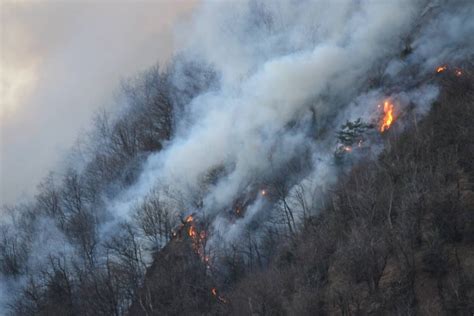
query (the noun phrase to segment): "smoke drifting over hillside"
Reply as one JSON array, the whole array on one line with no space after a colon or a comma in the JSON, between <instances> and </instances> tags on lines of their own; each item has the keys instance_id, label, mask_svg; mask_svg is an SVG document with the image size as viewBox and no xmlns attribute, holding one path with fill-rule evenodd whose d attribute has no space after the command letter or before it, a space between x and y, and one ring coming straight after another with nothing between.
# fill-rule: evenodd
<instances>
[{"instance_id":1,"label":"smoke drifting over hillside","mask_svg":"<svg viewBox=\"0 0 474 316\"><path fill-rule=\"evenodd\" d=\"M94 191L75 174L65 176L68 185L52 185L46 198L40 195L36 204L53 206L54 210L41 210L51 217L58 216L60 207L74 209L70 212L85 222L90 219L97 227L75 224L91 233L76 239L66 215L57 217L60 229L49 237L41 229L49 219L41 220L31 228L31 233L47 244L44 238L62 242L63 253L84 253L91 266L109 260L109 253L92 256L111 242L117 232L124 233L123 222L135 224L137 209L148 210L147 205L165 205L176 226L192 213L194 222L210 222L204 236L210 240L208 247L223 248L249 231L258 235L259 229L266 225L278 227L288 224L290 233L297 227L305 212L315 214L327 188L336 182L338 175L351 167L351 163L338 165L334 159L339 150L355 160L378 155L382 150L384 133L394 126L400 130L413 118L417 119L428 111L439 92L435 83L436 67L445 64L455 67L470 59L474 50L474 4L470 1L320 1L275 1L261 2L250 0L230 2L205 2L199 5L189 21L177 29L175 58L165 71L167 80L155 79L175 93L168 98L144 84L144 100L151 95L173 108L173 132L158 142L147 145L138 155L132 148L117 159L124 181L111 176ZM370 130L367 137L352 146L337 143L336 135L346 121L355 122L360 118L359 125ZM41 248L28 257L26 272L41 271L51 249ZM130 127L129 116L120 121L118 143L126 143L143 129ZM283 225L277 221L264 221L277 207L296 210ZM107 169L110 164L101 142L92 155ZM70 193L74 197L84 193L86 204L56 197ZM380 121L386 115L385 102L391 106L389 123L380 130ZM16 284L26 285L26 276L18 271L19 276L7 280ZM192 81L186 72L190 64L201 70ZM87 174L107 174L85 166L77 172ZM142 246L148 251L167 244L160 239L152 246ZM90 252L74 247L74 243L92 245ZM147 122L140 114L142 107L129 112ZM99 132L108 133L110 128L104 122ZM165 231L175 233L167 221ZM365 151L363 155L356 152L357 146ZM88 207L92 214L83 212Z\"/></svg>"},{"instance_id":2,"label":"smoke drifting over hillside","mask_svg":"<svg viewBox=\"0 0 474 316\"><path fill-rule=\"evenodd\" d=\"M138 182L117 201L112 201L110 211L119 210L119 214L125 214L152 189L171 187L181 191L186 196L199 189L203 176L215 167L224 166L224 175L205 194L202 212L214 215L234 201L249 183L262 180L255 179L255 175L265 176L272 172L280 172L291 159L307 148L311 153L311 177L323 186L335 180L330 160L334 149L334 133L345 120L359 117L372 121L378 114L375 106L388 97L396 99L399 110L411 103L423 113L436 96L436 87L427 84L435 66L446 61L455 63L472 53L474 23L469 17L474 7L467 2L448 7L442 2L429 4L425 1L349 2L290 3L283 1L262 4L251 1L234 3L204 4L187 27L195 32L185 34L184 55L212 66L220 76L220 86L193 99L186 112L186 123L163 151L148 158ZM371 87L368 81L380 73L384 74L383 85ZM400 58L406 44L412 45L413 52L406 58ZM310 132L309 124L316 124L316 131ZM191 205L187 205L189 213L197 211Z\"/></svg>"}]
</instances>

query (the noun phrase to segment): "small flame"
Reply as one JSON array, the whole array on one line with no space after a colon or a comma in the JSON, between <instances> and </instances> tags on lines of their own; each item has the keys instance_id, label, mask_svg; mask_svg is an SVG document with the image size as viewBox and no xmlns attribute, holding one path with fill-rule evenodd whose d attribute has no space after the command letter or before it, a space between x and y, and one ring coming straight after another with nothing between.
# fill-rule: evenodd
<instances>
[{"instance_id":1,"label":"small flame","mask_svg":"<svg viewBox=\"0 0 474 316\"><path fill-rule=\"evenodd\" d=\"M447 65L443 65L438 67L437 66L436 72L439 73L446 71L448 67Z\"/></svg>"},{"instance_id":2,"label":"small flame","mask_svg":"<svg viewBox=\"0 0 474 316\"><path fill-rule=\"evenodd\" d=\"M269 193L264 189L263 188L260 192L260 194L263 196L265 196Z\"/></svg>"},{"instance_id":3,"label":"small flame","mask_svg":"<svg viewBox=\"0 0 474 316\"><path fill-rule=\"evenodd\" d=\"M217 299L223 303L227 303L227 300L223 297L218 295L217 290L216 288L212 288L211 291L212 295L216 297Z\"/></svg>"},{"instance_id":4,"label":"small flame","mask_svg":"<svg viewBox=\"0 0 474 316\"><path fill-rule=\"evenodd\" d=\"M345 146L343 147L344 151L349 152L353 151L352 150L352 147L348 146Z\"/></svg>"},{"instance_id":5,"label":"small flame","mask_svg":"<svg viewBox=\"0 0 474 316\"><path fill-rule=\"evenodd\" d=\"M455 71L455 75L458 77L462 76L463 74L461 69L456 69Z\"/></svg>"},{"instance_id":6,"label":"small flame","mask_svg":"<svg viewBox=\"0 0 474 316\"><path fill-rule=\"evenodd\" d=\"M190 215L185 218L184 222L181 227L187 227L187 233L190 238L192 243L192 247L194 251L206 265L209 269L209 257L205 253L205 245L208 235L207 231L199 229L196 224L192 215Z\"/></svg>"},{"instance_id":7,"label":"small flame","mask_svg":"<svg viewBox=\"0 0 474 316\"><path fill-rule=\"evenodd\" d=\"M194 226L190 226L188 231L188 235L192 238L195 239L198 235L198 234Z\"/></svg>"},{"instance_id":8,"label":"small flame","mask_svg":"<svg viewBox=\"0 0 474 316\"><path fill-rule=\"evenodd\" d=\"M385 101L383 107L384 115L380 128L380 132L384 133L383 132L389 129L394 120L393 112L394 106L389 101Z\"/></svg>"}]
</instances>

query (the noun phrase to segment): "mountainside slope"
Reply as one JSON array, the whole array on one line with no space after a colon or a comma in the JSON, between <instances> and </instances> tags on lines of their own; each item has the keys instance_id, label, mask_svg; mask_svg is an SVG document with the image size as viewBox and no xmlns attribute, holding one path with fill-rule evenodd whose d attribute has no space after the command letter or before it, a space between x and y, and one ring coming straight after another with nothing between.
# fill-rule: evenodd
<instances>
[{"instance_id":1,"label":"mountainside slope","mask_svg":"<svg viewBox=\"0 0 474 316\"><path fill-rule=\"evenodd\" d=\"M142 309L135 303L129 315L188 314L280 315L351 315L356 314L433 315L446 314L469 315L474 312L474 194L474 79L467 71L462 77L444 74L437 78L442 88L441 95L426 118L419 122L413 120L401 135L395 128L384 136L385 150L378 158L357 163L351 172L342 178L330 193L326 205L317 216L307 218L303 223L303 230L293 238L280 240L268 264L250 263L237 250L219 258L225 263L206 271L205 264L195 258L194 269L184 271L184 262L175 258L179 254L183 257L183 248L170 245L157 254L153 266L148 270L146 284L155 284L154 289L147 285L147 298L142 294L140 298ZM212 278L217 279L222 296L210 291ZM184 239L170 242L174 244L193 241ZM196 295L186 295L191 288ZM187 256L194 254L189 247ZM171 302L164 296L175 298Z\"/></svg>"},{"instance_id":2,"label":"mountainside slope","mask_svg":"<svg viewBox=\"0 0 474 316\"><path fill-rule=\"evenodd\" d=\"M66 164L57 168L38 185L37 195L18 205L0 207L0 313L18 315L205 315L210 314L261 315L470 313L472 297L472 122L474 5L472 1L423 0L417 1L264 1L245 0L220 2L202 1L180 30L184 33L169 63L148 69L125 83L112 112L97 115L90 130L73 148Z\"/></svg>"}]
</instances>

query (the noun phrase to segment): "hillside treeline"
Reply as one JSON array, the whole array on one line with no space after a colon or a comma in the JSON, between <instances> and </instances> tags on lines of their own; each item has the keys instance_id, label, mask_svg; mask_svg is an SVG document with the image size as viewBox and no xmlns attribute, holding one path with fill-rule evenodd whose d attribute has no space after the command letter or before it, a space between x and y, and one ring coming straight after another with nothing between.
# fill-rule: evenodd
<instances>
[{"instance_id":1,"label":"hillside treeline","mask_svg":"<svg viewBox=\"0 0 474 316\"><path fill-rule=\"evenodd\" d=\"M30 202L3 208L0 229L0 271L3 291L1 298L7 312L20 315L124 315L144 277L147 253L164 245L171 236L170 232L179 217L171 217L171 211L157 208L157 201L149 200L135 209L133 219L129 221L117 219L105 200L114 198L135 181L141 165L150 153L160 151L173 135L178 114L192 98L210 88L215 80L215 74L209 68L190 62L177 62L164 69L154 67L139 75L123 82L119 102L126 104L118 114L111 114L106 111L99 112L93 121L92 131L72 149L71 161L64 169L52 173L39 184L36 197ZM113 229L107 228L112 221Z\"/></svg>"},{"instance_id":2,"label":"hillside treeline","mask_svg":"<svg viewBox=\"0 0 474 316\"><path fill-rule=\"evenodd\" d=\"M394 128L383 135L384 151L377 157L370 155L355 161L350 171L341 167L340 179L321 200L316 199L310 206L288 189L287 175L276 175L265 183L265 193L274 205L267 225L257 234L250 232L237 243L224 247L207 258L199 249L207 249L205 234L197 247L183 210L163 202L159 195L151 195L136 207L129 221L116 222L103 197L112 197L135 182L140 167L150 153L160 151L173 136L180 113L193 96L212 88L215 77L212 71L193 64L162 70L154 68L124 86L128 107L114 118L102 113L96 117L94 132L80 151L85 157L81 165L47 177L41 184L33 202L5 209L7 218L0 228L0 269L3 283L10 285L8 312L17 315L349 315L383 314L402 315L435 315L440 314L471 315L474 311L474 217L474 126L474 79L467 70L461 78L448 73L437 77L442 92L426 117L418 121L408 114L404 117L404 128ZM286 171L298 173L304 170L303 159ZM209 222L200 217L199 230L208 232ZM189 84L179 86L174 84L174 75ZM210 183L219 170L213 170L205 181ZM174 200L186 199L170 192ZM202 203L197 196L196 209Z\"/></svg>"},{"instance_id":3,"label":"hillside treeline","mask_svg":"<svg viewBox=\"0 0 474 316\"><path fill-rule=\"evenodd\" d=\"M185 315L368 315L470 315L474 310L474 190L474 110L474 82L471 76L458 77L448 74L439 78L442 93L424 120L418 121L407 114L403 119L407 121L403 132L392 131L384 136L385 148L379 157L368 156L356 163L350 172L343 174L321 205L300 205L300 210L288 207L279 212L302 213L302 209L318 208L317 214L310 212L293 231L290 224L263 232L258 244L251 234L220 255L219 263L207 274L205 265L191 249L189 239L171 241L168 246L156 254L154 264L148 270L146 280L132 306L130 315ZM274 183L267 186L268 194L276 194L275 198L291 199L281 194L281 187Z\"/></svg>"}]
</instances>

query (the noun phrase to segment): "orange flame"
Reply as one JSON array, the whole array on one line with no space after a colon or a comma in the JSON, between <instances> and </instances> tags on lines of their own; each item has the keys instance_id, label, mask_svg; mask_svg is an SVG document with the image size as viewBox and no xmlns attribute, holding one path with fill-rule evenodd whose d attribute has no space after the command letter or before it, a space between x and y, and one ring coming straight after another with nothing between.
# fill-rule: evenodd
<instances>
[{"instance_id":1,"label":"orange flame","mask_svg":"<svg viewBox=\"0 0 474 316\"><path fill-rule=\"evenodd\" d=\"M190 226L188 231L188 235L192 238L195 239L197 236L198 235L194 226Z\"/></svg>"},{"instance_id":2,"label":"orange flame","mask_svg":"<svg viewBox=\"0 0 474 316\"><path fill-rule=\"evenodd\" d=\"M383 111L384 109L384 115L380 128L380 132L384 133L383 132L389 129L394 120L393 112L394 106L389 101L385 101L384 104Z\"/></svg>"},{"instance_id":3,"label":"orange flame","mask_svg":"<svg viewBox=\"0 0 474 316\"><path fill-rule=\"evenodd\" d=\"M192 247L194 251L206 265L209 269L209 257L205 253L205 243L208 236L206 230L199 230L196 225L196 224L192 215L190 215L185 219L185 223L180 227L187 226L187 233L190 238L192 243Z\"/></svg>"},{"instance_id":4,"label":"orange flame","mask_svg":"<svg viewBox=\"0 0 474 316\"><path fill-rule=\"evenodd\" d=\"M443 65L438 67L437 66L436 72L438 73L445 72L443 71L447 70L448 66L447 65Z\"/></svg>"},{"instance_id":5,"label":"orange flame","mask_svg":"<svg viewBox=\"0 0 474 316\"><path fill-rule=\"evenodd\" d=\"M212 295L216 297L217 299L223 303L227 303L227 300L223 297L217 294L217 290L216 288L212 288L211 291Z\"/></svg>"}]
</instances>

